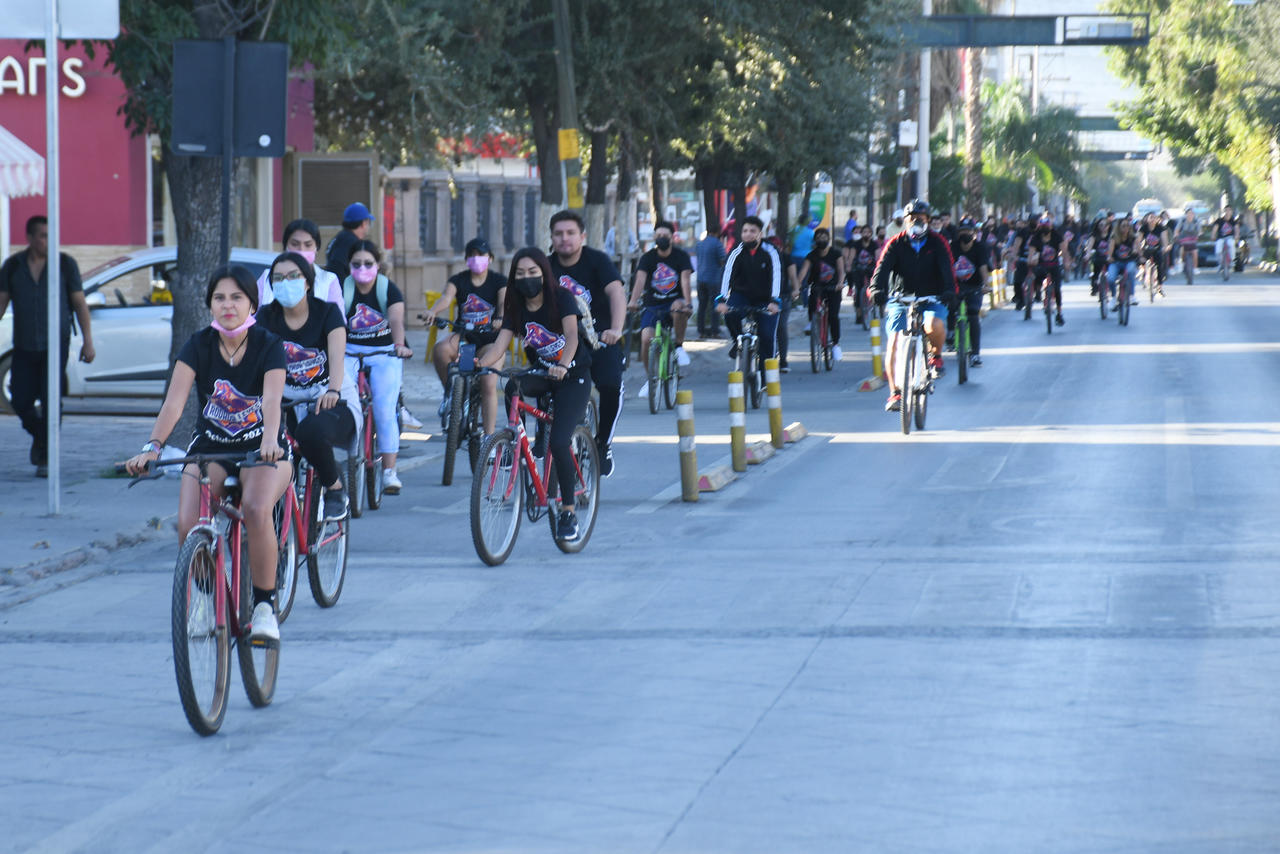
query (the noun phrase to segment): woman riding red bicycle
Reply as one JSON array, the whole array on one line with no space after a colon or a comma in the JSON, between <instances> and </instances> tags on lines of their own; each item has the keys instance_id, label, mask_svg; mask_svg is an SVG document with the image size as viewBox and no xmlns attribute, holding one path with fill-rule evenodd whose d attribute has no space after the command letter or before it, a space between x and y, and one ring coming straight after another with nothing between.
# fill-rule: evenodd
<instances>
[{"instance_id":1,"label":"woman riding red bicycle","mask_svg":"<svg viewBox=\"0 0 1280 854\"><path fill-rule=\"evenodd\" d=\"M214 317L210 326L194 334L178 353L167 394L144 449L125 463L130 474L140 474L156 460L178 422L192 386L196 388L199 409L189 454L234 454L258 450L261 459L276 465L240 469L231 463L209 463L213 498L221 499L227 476L238 476L242 486L241 510L250 542L249 555L253 581L252 639L278 642L279 630L274 610L278 548L272 509L292 480L292 468L282 430L281 401L286 375L286 356L282 340L264 328L254 326L259 289L251 273L242 266L217 269L208 282L206 301ZM180 545L199 520L201 493L198 466L185 466L179 496L178 537Z\"/></svg>"}]
</instances>

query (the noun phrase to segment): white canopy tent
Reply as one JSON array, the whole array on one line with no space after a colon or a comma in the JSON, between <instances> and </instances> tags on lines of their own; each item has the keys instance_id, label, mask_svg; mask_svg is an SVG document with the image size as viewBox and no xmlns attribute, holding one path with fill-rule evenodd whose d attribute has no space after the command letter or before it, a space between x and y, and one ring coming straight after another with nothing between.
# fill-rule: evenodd
<instances>
[{"instance_id":1,"label":"white canopy tent","mask_svg":"<svg viewBox=\"0 0 1280 854\"><path fill-rule=\"evenodd\" d=\"M5 128L0 125L0 260L7 259L11 253L10 238L10 198L45 194L45 159L29 147Z\"/></svg>"}]
</instances>

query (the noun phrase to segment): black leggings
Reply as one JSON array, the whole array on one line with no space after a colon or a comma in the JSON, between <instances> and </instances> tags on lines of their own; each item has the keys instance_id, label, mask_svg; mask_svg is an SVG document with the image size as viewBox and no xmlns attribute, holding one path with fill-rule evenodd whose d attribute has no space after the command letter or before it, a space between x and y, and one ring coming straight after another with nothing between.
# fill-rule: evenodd
<instances>
[{"instance_id":1,"label":"black leggings","mask_svg":"<svg viewBox=\"0 0 1280 854\"><path fill-rule=\"evenodd\" d=\"M810 288L808 303L808 318L812 321L816 306L816 300L820 296L826 302L828 313L828 322L830 330L832 345L838 344L840 339L840 328L839 311L841 300L841 288L825 288L815 285Z\"/></svg>"},{"instance_id":2,"label":"black leggings","mask_svg":"<svg viewBox=\"0 0 1280 854\"><path fill-rule=\"evenodd\" d=\"M548 442L556 472L562 502L573 502L577 484L577 472L570 450L571 437L575 428L583 422L592 386L586 371L568 375L560 382L541 377L527 377L520 380L519 390L524 397L537 397L550 392L554 412ZM516 392L515 383L511 382L505 387L508 399Z\"/></svg>"},{"instance_id":3,"label":"black leggings","mask_svg":"<svg viewBox=\"0 0 1280 854\"><path fill-rule=\"evenodd\" d=\"M1035 292L1039 295L1041 284L1046 277L1050 278L1052 285L1056 311L1059 316L1062 312L1062 271L1060 265L1052 266L1037 266L1034 271Z\"/></svg>"},{"instance_id":4,"label":"black leggings","mask_svg":"<svg viewBox=\"0 0 1280 854\"><path fill-rule=\"evenodd\" d=\"M623 352L619 344L605 346L593 351L587 395L583 400L584 411L592 382L599 391L599 422L596 440L598 445L603 449L611 444L616 424L621 414L623 395ZM577 417L581 419L581 412Z\"/></svg>"},{"instance_id":5,"label":"black leggings","mask_svg":"<svg viewBox=\"0 0 1280 854\"><path fill-rule=\"evenodd\" d=\"M315 470L321 486L328 487L340 477L334 454L334 446L347 447L355 436L356 426L354 417L349 407L341 402L330 409L312 413L290 429L302 455ZM293 415L290 411L289 418L292 426Z\"/></svg>"}]
</instances>

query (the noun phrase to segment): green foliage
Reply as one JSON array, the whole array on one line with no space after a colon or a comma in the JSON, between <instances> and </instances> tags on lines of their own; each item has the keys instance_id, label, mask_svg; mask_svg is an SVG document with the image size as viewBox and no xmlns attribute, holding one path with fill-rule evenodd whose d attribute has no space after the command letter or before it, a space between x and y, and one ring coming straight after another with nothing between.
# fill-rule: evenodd
<instances>
[{"instance_id":1,"label":"green foliage","mask_svg":"<svg viewBox=\"0 0 1280 854\"><path fill-rule=\"evenodd\" d=\"M988 81L983 86L984 143L984 161L995 175L1022 180L1034 180L1042 193L1059 192L1078 198L1083 192L1077 165L1081 158L1077 140L1080 120L1073 109L1058 105L1045 105L1033 113L1028 99L1017 82L1000 86ZM996 201L989 187L987 197Z\"/></svg>"}]
</instances>

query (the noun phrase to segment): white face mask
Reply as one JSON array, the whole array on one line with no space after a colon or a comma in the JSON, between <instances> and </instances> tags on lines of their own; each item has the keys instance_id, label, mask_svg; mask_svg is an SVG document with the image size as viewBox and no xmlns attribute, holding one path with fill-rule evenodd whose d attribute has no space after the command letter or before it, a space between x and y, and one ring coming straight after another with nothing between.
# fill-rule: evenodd
<instances>
[{"instance_id":1,"label":"white face mask","mask_svg":"<svg viewBox=\"0 0 1280 854\"><path fill-rule=\"evenodd\" d=\"M921 237L926 233L928 226L924 223L913 221L908 228L909 235L916 238Z\"/></svg>"}]
</instances>

